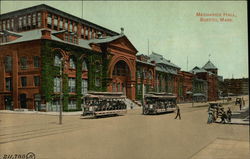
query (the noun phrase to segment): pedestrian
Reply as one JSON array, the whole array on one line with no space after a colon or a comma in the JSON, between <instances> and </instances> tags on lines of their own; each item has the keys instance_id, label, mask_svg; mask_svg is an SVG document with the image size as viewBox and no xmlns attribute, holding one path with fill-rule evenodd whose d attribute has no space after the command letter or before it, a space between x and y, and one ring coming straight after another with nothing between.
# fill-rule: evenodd
<instances>
[{"instance_id":1,"label":"pedestrian","mask_svg":"<svg viewBox=\"0 0 250 159\"><path fill-rule=\"evenodd\" d=\"M225 119L227 119L227 116L223 108L222 110L221 119L221 123L225 124L226 123Z\"/></svg>"},{"instance_id":2,"label":"pedestrian","mask_svg":"<svg viewBox=\"0 0 250 159\"><path fill-rule=\"evenodd\" d=\"M242 98L243 106L245 106L245 101L243 97Z\"/></svg>"},{"instance_id":3,"label":"pedestrian","mask_svg":"<svg viewBox=\"0 0 250 159\"><path fill-rule=\"evenodd\" d=\"M240 101L239 105L240 111L242 108L242 101Z\"/></svg>"},{"instance_id":4,"label":"pedestrian","mask_svg":"<svg viewBox=\"0 0 250 159\"><path fill-rule=\"evenodd\" d=\"M227 114L228 122L231 122L231 119L232 113L229 107L228 106Z\"/></svg>"},{"instance_id":5,"label":"pedestrian","mask_svg":"<svg viewBox=\"0 0 250 159\"><path fill-rule=\"evenodd\" d=\"M207 124L209 124L213 123L213 113L214 112L210 111L208 113L208 119Z\"/></svg>"},{"instance_id":6,"label":"pedestrian","mask_svg":"<svg viewBox=\"0 0 250 159\"><path fill-rule=\"evenodd\" d=\"M130 106L132 110L133 108L133 103L131 101L131 106Z\"/></svg>"},{"instance_id":7,"label":"pedestrian","mask_svg":"<svg viewBox=\"0 0 250 159\"><path fill-rule=\"evenodd\" d=\"M177 113L175 118L176 120L178 116L180 121L181 119L180 109L178 105L176 107Z\"/></svg>"}]
</instances>

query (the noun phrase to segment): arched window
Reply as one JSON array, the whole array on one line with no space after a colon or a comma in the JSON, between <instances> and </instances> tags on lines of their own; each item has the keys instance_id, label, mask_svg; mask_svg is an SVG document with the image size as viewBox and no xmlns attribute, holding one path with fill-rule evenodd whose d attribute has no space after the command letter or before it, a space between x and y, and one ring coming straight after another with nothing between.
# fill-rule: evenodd
<instances>
[{"instance_id":1,"label":"arched window","mask_svg":"<svg viewBox=\"0 0 250 159\"><path fill-rule=\"evenodd\" d=\"M11 72L12 70L12 57L10 56L6 56L5 59L5 71L7 72Z\"/></svg>"},{"instance_id":2,"label":"arched window","mask_svg":"<svg viewBox=\"0 0 250 159\"><path fill-rule=\"evenodd\" d=\"M75 59L72 55L69 60L70 68L71 69L76 69Z\"/></svg>"},{"instance_id":3,"label":"arched window","mask_svg":"<svg viewBox=\"0 0 250 159\"><path fill-rule=\"evenodd\" d=\"M62 56L58 53L57 53L54 58L54 66L61 66L62 62Z\"/></svg>"},{"instance_id":4,"label":"arched window","mask_svg":"<svg viewBox=\"0 0 250 159\"><path fill-rule=\"evenodd\" d=\"M82 62L82 71L88 71L87 64L85 60Z\"/></svg>"}]
</instances>

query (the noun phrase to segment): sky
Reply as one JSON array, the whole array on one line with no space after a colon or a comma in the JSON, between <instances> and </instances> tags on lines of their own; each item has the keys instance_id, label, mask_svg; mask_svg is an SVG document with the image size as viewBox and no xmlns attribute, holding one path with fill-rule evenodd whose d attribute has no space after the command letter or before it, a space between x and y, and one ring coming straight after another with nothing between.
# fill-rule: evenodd
<instances>
[{"instance_id":1,"label":"sky","mask_svg":"<svg viewBox=\"0 0 250 159\"><path fill-rule=\"evenodd\" d=\"M184 71L189 71L196 66L203 67L209 59L218 69L218 74L226 78L237 78L248 77L248 41L247 18L247 2L243 1L230 1L218 2L214 1L210 2L206 1L181 1L177 2L171 1L118 1L66 1L68 0L60 1L9 1L1 0L1 14L12 11L40 4L46 4L58 9L89 21L120 33L120 28L124 27L124 33L137 49L139 54L143 54L148 55L148 53L155 52L163 55L164 57L180 67ZM206 16L197 16L196 13L211 14ZM220 18L228 19L229 21L220 21ZM201 18L205 18L210 21L201 21ZM233 16L228 15L233 14Z\"/></svg>"}]
</instances>

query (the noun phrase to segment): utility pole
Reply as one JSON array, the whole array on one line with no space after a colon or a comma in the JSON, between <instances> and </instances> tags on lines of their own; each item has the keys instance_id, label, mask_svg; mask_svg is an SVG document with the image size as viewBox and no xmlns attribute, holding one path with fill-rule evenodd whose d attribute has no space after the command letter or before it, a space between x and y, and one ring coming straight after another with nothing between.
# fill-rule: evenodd
<instances>
[{"instance_id":1,"label":"utility pole","mask_svg":"<svg viewBox=\"0 0 250 159\"><path fill-rule=\"evenodd\" d=\"M81 6L82 10L82 14L81 17L83 20L83 0L82 1Z\"/></svg>"},{"instance_id":2,"label":"utility pole","mask_svg":"<svg viewBox=\"0 0 250 159\"><path fill-rule=\"evenodd\" d=\"M60 84L61 88L60 93L60 100L59 115L59 123L61 126L62 122L62 107L63 101L62 103L63 97L62 87L63 85L62 86L63 80L63 75L62 77L63 73L63 70L64 64L63 67L61 63L60 68L60 77L61 79Z\"/></svg>"},{"instance_id":3,"label":"utility pole","mask_svg":"<svg viewBox=\"0 0 250 159\"><path fill-rule=\"evenodd\" d=\"M149 55L149 38L148 40L148 57Z\"/></svg>"}]
</instances>

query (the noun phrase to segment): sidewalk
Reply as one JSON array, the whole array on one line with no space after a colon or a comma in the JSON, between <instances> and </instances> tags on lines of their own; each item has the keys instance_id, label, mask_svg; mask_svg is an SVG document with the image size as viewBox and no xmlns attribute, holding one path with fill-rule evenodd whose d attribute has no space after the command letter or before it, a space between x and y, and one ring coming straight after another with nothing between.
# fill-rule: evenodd
<instances>
[{"instance_id":1,"label":"sidewalk","mask_svg":"<svg viewBox=\"0 0 250 159\"><path fill-rule=\"evenodd\" d=\"M32 111L27 111L29 110L22 111L18 111L4 110L0 110L0 113L13 114L34 114L47 115L51 115L58 116L59 114L59 112L48 112ZM75 112L62 112L62 115L67 116L67 115L72 116L77 116L75 115L80 116L82 113L82 111L77 111Z\"/></svg>"}]
</instances>

